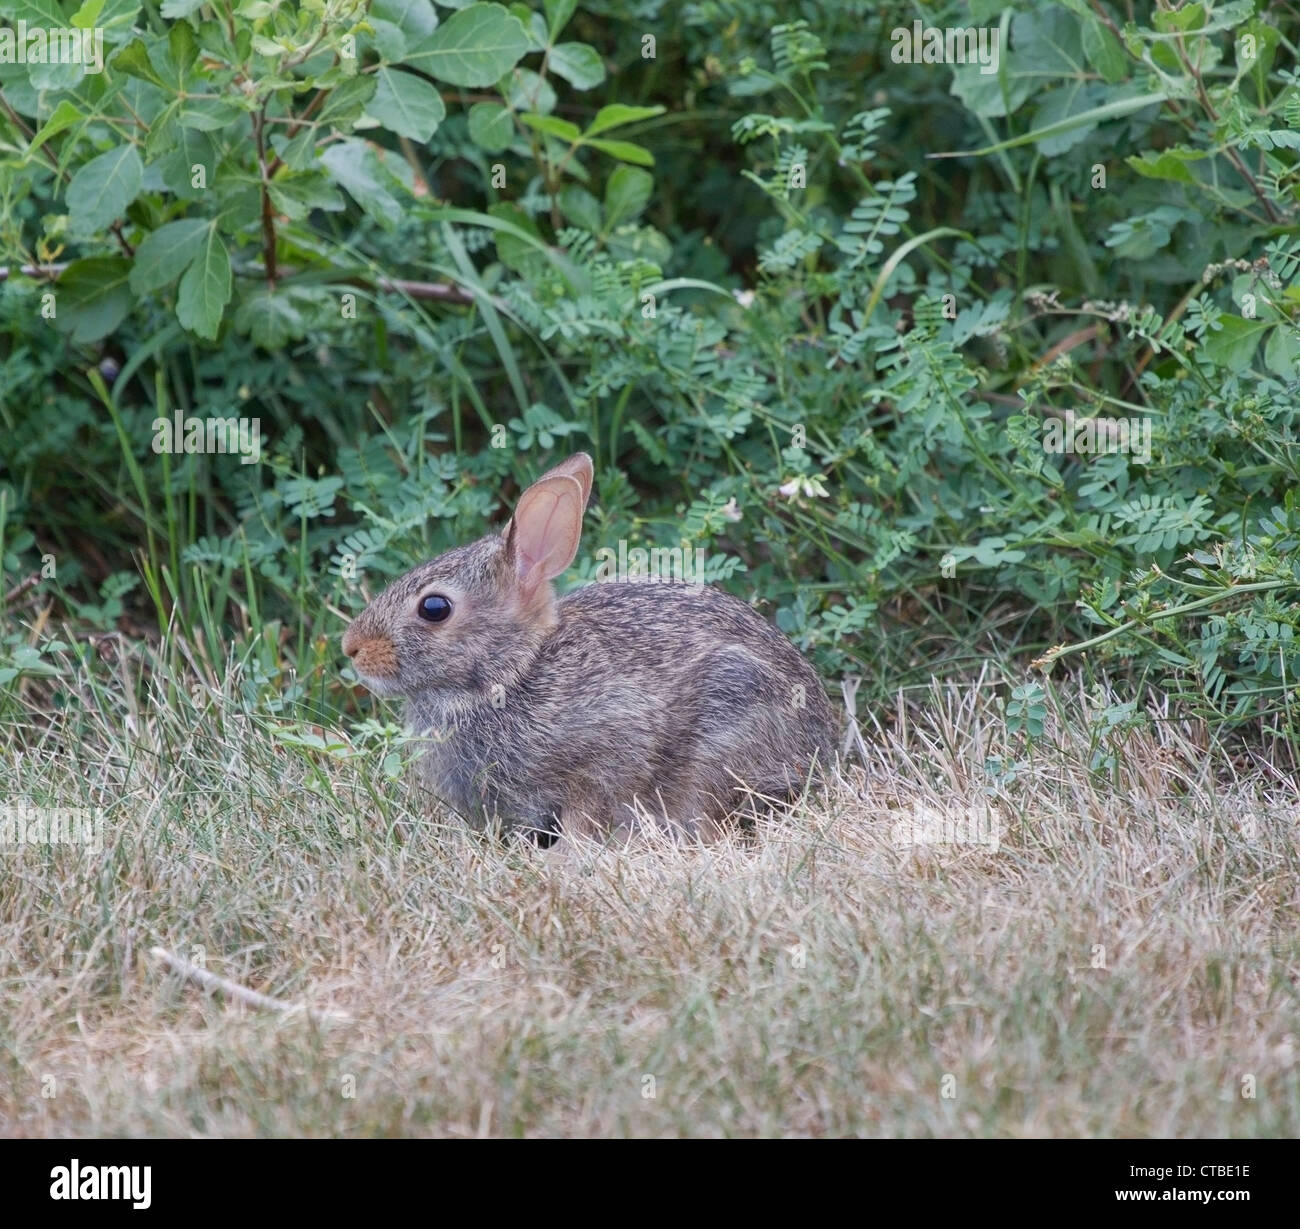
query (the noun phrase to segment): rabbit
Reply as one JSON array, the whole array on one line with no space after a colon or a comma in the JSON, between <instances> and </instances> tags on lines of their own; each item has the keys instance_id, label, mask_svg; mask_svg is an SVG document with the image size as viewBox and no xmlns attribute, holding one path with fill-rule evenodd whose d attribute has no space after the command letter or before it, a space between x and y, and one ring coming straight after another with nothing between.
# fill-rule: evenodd
<instances>
[{"instance_id":1,"label":"rabbit","mask_svg":"<svg viewBox=\"0 0 1300 1229\"><path fill-rule=\"evenodd\" d=\"M593 477L592 459L580 451L525 489L505 530L446 553L409 571L380 593L348 627L341 645L360 679L379 697L404 697L408 726L429 740L416 769L434 794L475 825L528 831L545 847L566 835L627 836L648 826L704 840L716 839L730 816L756 806L756 797L788 802L831 761L834 721L830 703L813 667L788 640L741 600L705 585L648 579L591 583L557 598L550 583L568 569L576 555Z\"/></svg>"}]
</instances>

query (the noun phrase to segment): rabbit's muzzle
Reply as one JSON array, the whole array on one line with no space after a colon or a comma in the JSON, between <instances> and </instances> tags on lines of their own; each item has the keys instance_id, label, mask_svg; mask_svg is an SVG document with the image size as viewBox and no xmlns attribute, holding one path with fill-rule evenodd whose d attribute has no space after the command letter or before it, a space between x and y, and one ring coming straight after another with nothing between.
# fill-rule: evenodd
<instances>
[{"instance_id":1,"label":"rabbit's muzzle","mask_svg":"<svg viewBox=\"0 0 1300 1229\"><path fill-rule=\"evenodd\" d=\"M396 679L398 671L397 655L391 640L382 636L368 636L358 633L355 624L346 629L342 642L342 648L345 655L352 659L356 671L364 680L389 681Z\"/></svg>"}]
</instances>

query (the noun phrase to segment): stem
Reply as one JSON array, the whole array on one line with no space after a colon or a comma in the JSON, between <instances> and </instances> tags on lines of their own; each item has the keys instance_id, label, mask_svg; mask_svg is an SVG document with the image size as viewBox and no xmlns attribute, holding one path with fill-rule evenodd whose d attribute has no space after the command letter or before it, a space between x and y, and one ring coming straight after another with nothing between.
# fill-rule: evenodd
<instances>
[{"instance_id":1,"label":"stem","mask_svg":"<svg viewBox=\"0 0 1300 1229\"><path fill-rule=\"evenodd\" d=\"M1282 220L1281 215L1264 192L1235 148L1225 144L1224 153L1261 203L1270 221L1275 224ZM1181 31L1176 36L1177 53L1185 69L1194 82L1199 101L1213 123L1218 124L1220 119L1206 91L1200 69L1193 65L1186 51L1183 35Z\"/></svg>"},{"instance_id":2,"label":"stem","mask_svg":"<svg viewBox=\"0 0 1300 1229\"><path fill-rule=\"evenodd\" d=\"M277 278L276 247L276 235L273 209L269 191L270 176L266 159L264 134L266 103L252 119L261 184L263 248L267 282L270 289L274 291Z\"/></svg>"},{"instance_id":3,"label":"stem","mask_svg":"<svg viewBox=\"0 0 1300 1229\"><path fill-rule=\"evenodd\" d=\"M1235 585L1203 598L1132 619L1088 640L1071 645L1056 646L1031 664L1044 670L1061 658L1097 646L1137 627L1214 605L1227 597L1243 593L1275 590L1288 587L1292 582L1283 580L1274 580L1243 585Z\"/></svg>"}]
</instances>

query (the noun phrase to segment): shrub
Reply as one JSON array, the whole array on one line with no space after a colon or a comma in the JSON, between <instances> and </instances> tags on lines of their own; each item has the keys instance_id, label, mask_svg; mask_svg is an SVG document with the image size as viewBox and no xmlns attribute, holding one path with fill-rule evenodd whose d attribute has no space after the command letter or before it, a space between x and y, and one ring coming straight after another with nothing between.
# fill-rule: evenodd
<instances>
[{"instance_id":1,"label":"shrub","mask_svg":"<svg viewBox=\"0 0 1300 1229\"><path fill-rule=\"evenodd\" d=\"M612 0L434 7L428 0L133 4L0 0L5 18L103 26L106 67L2 64L0 235L8 260L0 533L7 589L52 556L58 571L33 588L89 623L178 619L212 641L286 627L267 665L269 690L333 671L337 615L411 560L472 536L553 456L583 446L597 456L599 508L577 579L594 574L594 546L614 542L703 551L710 579L758 600L829 675L866 674L871 698L991 654L1043 663L1085 647L1091 663L1172 689L1185 711L1295 739L1296 429L1300 242L1294 237L1300 119L1294 16L1243 0L1158 9L1133 21L1114 3L943 4L927 10L926 27L980 27L997 37L997 66L911 60L914 7ZM174 415L261 418L262 461L153 452L154 422ZM25 636L9 665L13 679L38 668Z\"/></svg>"}]
</instances>

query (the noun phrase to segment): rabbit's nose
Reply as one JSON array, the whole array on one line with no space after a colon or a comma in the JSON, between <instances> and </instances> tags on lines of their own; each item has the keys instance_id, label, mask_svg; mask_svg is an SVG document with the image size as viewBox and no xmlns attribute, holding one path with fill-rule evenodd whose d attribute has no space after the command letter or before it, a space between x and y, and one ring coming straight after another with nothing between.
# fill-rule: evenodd
<instances>
[{"instance_id":1,"label":"rabbit's nose","mask_svg":"<svg viewBox=\"0 0 1300 1229\"><path fill-rule=\"evenodd\" d=\"M350 625L344 634L342 641L342 650L347 657L352 658L360 647L358 641L359 639L356 634L354 625Z\"/></svg>"}]
</instances>

